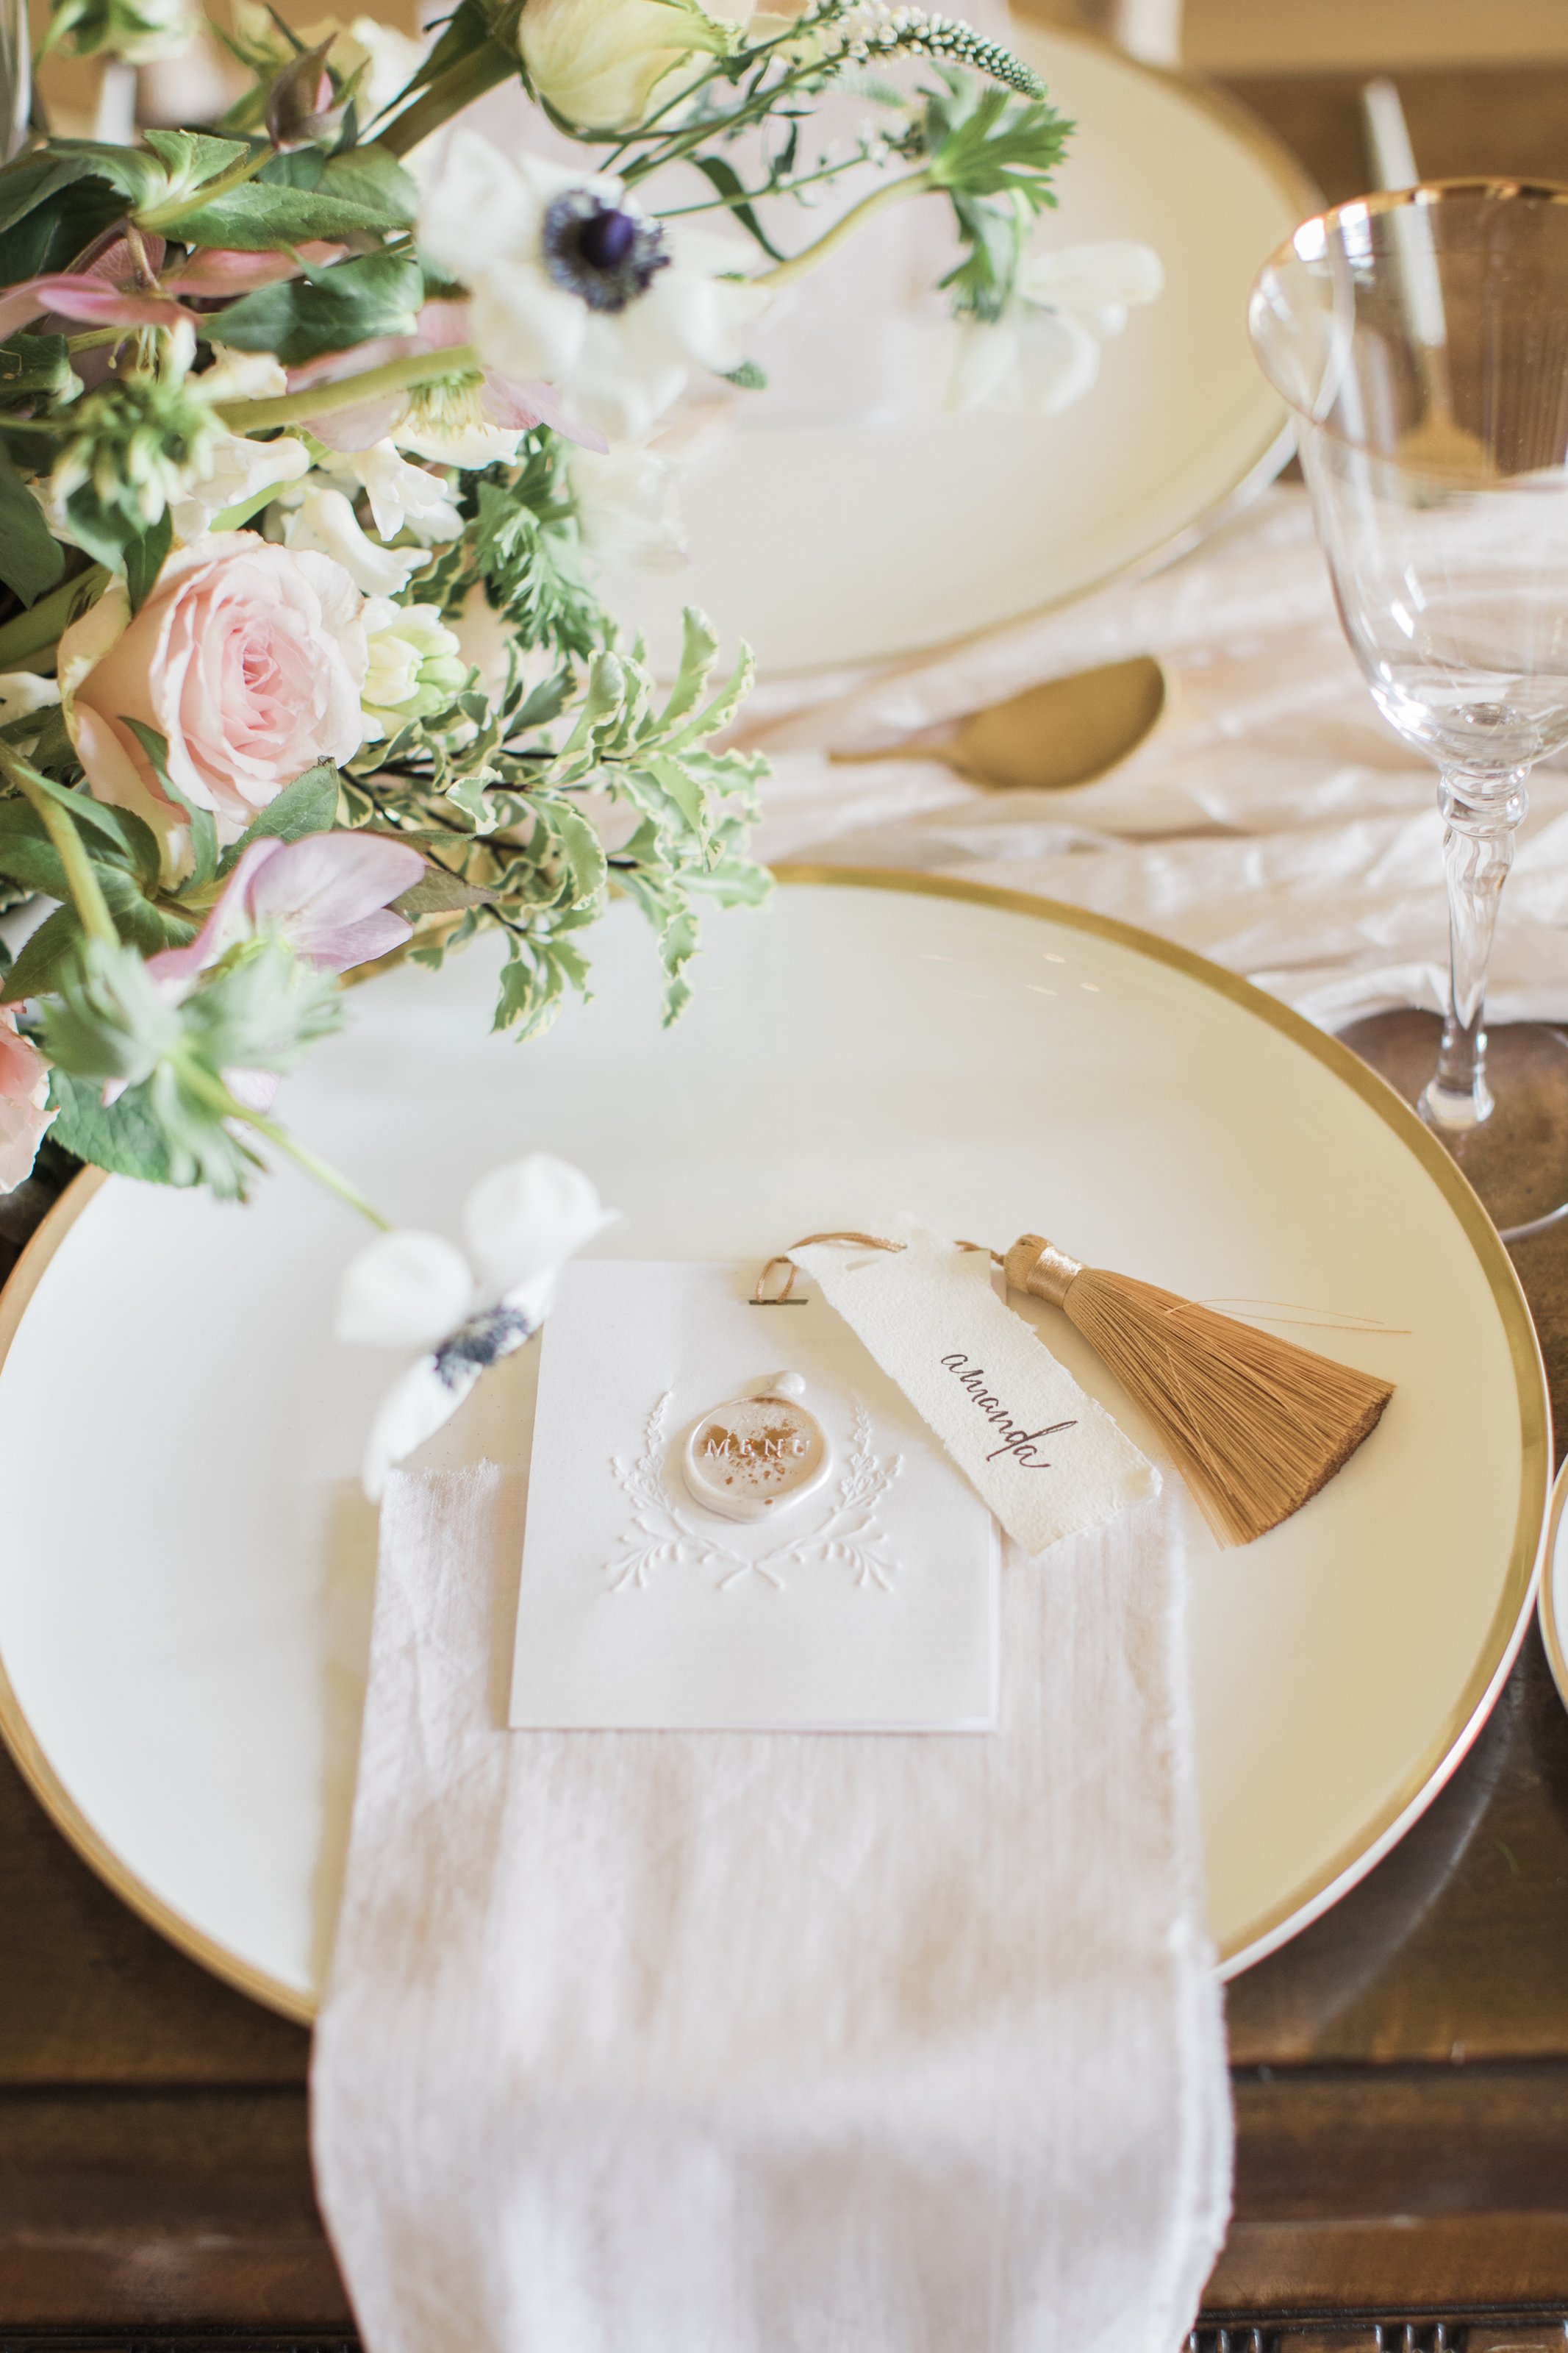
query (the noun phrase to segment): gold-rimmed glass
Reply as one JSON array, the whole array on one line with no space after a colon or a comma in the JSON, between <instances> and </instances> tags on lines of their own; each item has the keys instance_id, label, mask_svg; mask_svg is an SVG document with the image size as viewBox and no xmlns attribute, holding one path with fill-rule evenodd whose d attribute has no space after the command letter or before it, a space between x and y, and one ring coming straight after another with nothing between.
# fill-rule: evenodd
<instances>
[{"instance_id":1,"label":"gold-rimmed glass","mask_svg":"<svg viewBox=\"0 0 1568 2353\"><path fill-rule=\"evenodd\" d=\"M1496 920L1534 764L1568 744L1568 187L1495 181L1441 183L1358 199L1306 221L1263 270L1250 301L1249 330L1263 369L1296 413L1299 451L1342 624L1380 712L1400 735L1437 764L1449 904L1450 991L1440 1042L1412 1072L1410 1017L1358 1025L1354 1043L1408 1094L1461 1165L1500 1229L1515 1233L1568 1208L1568 1045L1556 1029L1521 1023L1487 1035L1484 997Z\"/></svg>"}]
</instances>

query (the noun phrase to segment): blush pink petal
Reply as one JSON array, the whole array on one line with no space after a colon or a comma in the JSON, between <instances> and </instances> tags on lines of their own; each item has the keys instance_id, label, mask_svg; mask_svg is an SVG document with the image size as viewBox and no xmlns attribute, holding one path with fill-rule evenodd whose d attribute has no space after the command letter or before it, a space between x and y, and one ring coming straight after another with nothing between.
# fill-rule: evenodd
<instances>
[{"instance_id":1,"label":"blush pink petal","mask_svg":"<svg viewBox=\"0 0 1568 2353\"><path fill-rule=\"evenodd\" d=\"M247 882L247 905L257 923L279 923L299 955L324 970L342 971L402 945L412 934L412 926L389 910L388 902L413 886L426 870L423 856L409 846L368 834L331 833L309 836L283 849L263 867L254 868Z\"/></svg>"},{"instance_id":2,"label":"blush pink petal","mask_svg":"<svg viewBox=\"0 0 1568 2353\"><path fill-rule=\"evenodd\" d=\"M0 1008L0 1192L11 1192L30 1175L41 1138L57 1114L46 1107L48 1065L30 1041L18 1035L14 1011Z\"/></svg>"},{"instance_id":3,"label":"blush pink petal","mask_svg":"<svg viewBox=\"0 0 1568 2353\"><path fill-rule=\"evenodd\" d=\"M200 249L167 280L168 288L183 296L215 298L242 294L301 275L301 266L322 267L341 258L349 248L338 243L312 240L301 244L289 254L217 248Z\"/></svg>"},{"instance_id":4,"label":"blush pink petal","mask_svg":"<svg viewBox=\"0 0 1568 2353\"><path fill-rule=\"evenodd\" d=\"M248 929L247 887L259 868L283 850L285 844L274 838L266 838L248 846L240 857L196 937L184 946L163 951L147 960L147 969L159 982L177 984L191 980L215 962Z\"/></svg>"},{"instance_id":5,"label":"blush pink petal","mask_svg":"<svg viewBox=\"0 0 1568 2353\"><path fill-rule=\"evenodd\" d=\"M184 322L198 330L202 323L197 315L167 297L126 291L89 276L58 274L25 280L0 296L0 341L7 338L45 312L78 322L109 325L172 327Z\"/></svg>"}]
</instances>

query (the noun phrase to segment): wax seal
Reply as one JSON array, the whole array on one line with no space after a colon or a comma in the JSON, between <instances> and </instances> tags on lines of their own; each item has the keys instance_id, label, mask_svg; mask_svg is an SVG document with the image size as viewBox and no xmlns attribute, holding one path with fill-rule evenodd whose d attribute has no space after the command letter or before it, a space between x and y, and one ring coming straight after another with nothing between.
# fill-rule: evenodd
<instances>
[{"instance_id":1,"label":"wax seal","mask_svg":"<svg viewBox=\"0 0 1568 2353\"><path fill-rule=\"evenodd\" d=\"M832 1449L820 1423L800 1401L806 1385L798 1374L782 1371L752 1385L749 1393L711 1409L690 1429L682 1451L682 1474L691 1498L705 1509L734 1521L754 1522L776 1516L821 1485L831 1469Z\"/></svg>"}]
</instances>

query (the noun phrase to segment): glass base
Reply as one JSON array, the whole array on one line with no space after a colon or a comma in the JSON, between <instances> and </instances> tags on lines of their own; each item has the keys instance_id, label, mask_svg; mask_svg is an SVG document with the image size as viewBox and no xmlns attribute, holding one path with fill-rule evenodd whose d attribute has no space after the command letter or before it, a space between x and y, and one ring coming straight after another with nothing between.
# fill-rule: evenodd
<instances>
[{"instance_id":1,"label":"glass base","mask_svg":"<svg viewBox=\"0 0 1568 2353\"><path fill-rule=\"evenodd\" d=\"M1555 1028L1535 1022L1489 1026L1485 1075L1495 1105L1489 1118L1466 1129L1444 1125L1432 1119L1421 1100L1436 1072L1442 1025L1436 1016L1410 1008L1377 1015L1350 1025L1338 1036L1416 1108L1453 1155L1506 1240L1514 1240L1568 1213L1568 1039Z\"/></svg>"}]
</instances>

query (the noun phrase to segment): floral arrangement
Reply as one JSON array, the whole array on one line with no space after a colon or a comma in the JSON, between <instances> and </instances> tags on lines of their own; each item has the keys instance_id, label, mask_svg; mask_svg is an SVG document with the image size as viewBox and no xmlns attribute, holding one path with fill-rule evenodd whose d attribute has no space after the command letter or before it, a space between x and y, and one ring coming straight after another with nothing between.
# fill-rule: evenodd
<instances>
[{"instance_id":1,"label":"floral arrangement","mask_svg":"<svg viewBox=\"0 0 1568 2353\"><path fill-rule=\"evenodd\" d=\"M270 1113L279 1074L343 1014L340 974L398 951L433 966L481 930L504 942L495 1024L531 1037L586 979L584 938L614 887L637 902L659 937L668 1015L683 1003L701 903L757 901L768 880L745 851L761 762L721 744L752 676L744 649L719 674L710 623L689 611L679 675L661 685L595 590L597 552L668 554L668 478L650 438L693 382L742 399L760 381L746 339L773 294L889 204L925 196L952 209L959 258L942 283L962 332L961 392L1006 385L1058 406L1092 376L1096 336L1158 283L1140 248L1106 248L1096 269L1029 249L1068 130L1028 68L953 19L844 0L813 0L793 16L711 16L689 0L463 0L426 54L369 19L298 37L256 9L227 42L251 85L215 129L147 131L137 146L33 135L0 173L0 903L54 902L6 966L0 1012L0 1187L21 1181L46 1130L76 1156L137 1176L242 1197L265 1142L317 1166ZM170 0L59 0L47 41L135 60L183 37ZM519 83L552 152L501 152L457 118L502 82ZM813 143L812 109L830 90L849 92L872 122L826 151ZM808 210L841 182L869 184L814 237Z\"/></svg>"}]
</instances>

